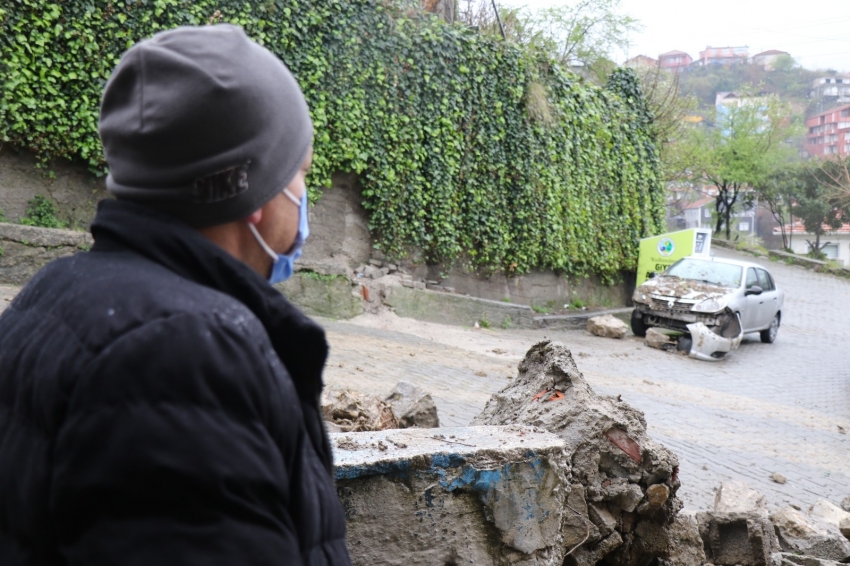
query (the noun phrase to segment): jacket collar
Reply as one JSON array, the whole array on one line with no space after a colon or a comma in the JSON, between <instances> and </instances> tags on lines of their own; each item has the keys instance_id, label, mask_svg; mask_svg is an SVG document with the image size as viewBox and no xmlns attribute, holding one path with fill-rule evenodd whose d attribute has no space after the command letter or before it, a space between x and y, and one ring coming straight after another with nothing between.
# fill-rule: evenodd
<instances>
[{"instance_id":1,"label":"jacket collar","mask_svg":"<svg viewBox=\"0 0 850 566\"><path fill-rule=\"evenodd\" d=\"M163 266L180 276L229 295L242 303L257 316L265 328L276 352L290 374L300 397L316 403L322 389L322 372L328 353L324 330L295 307L279 292L250 268L185 224L176 219L145 206L128 201L110 199L101 201L91 229L95 242L92 252L113 249L129 249Z\"/></svg>"}]
</instances>

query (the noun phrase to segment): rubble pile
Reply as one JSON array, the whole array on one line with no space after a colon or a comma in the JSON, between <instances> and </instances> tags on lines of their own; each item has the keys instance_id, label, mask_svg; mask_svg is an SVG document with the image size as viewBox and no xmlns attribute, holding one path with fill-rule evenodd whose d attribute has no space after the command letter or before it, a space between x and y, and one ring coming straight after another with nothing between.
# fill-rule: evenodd
<instances>
[{"instance_id":1,"label":"rubble pile","mask_svg":"<svg viewBox=\"0 0 850 566\"><path fill-rule=\"evenodd\" d=\"M430 395L420 388L406 382L399 382L393 390L385 399L349 390L340 390L328 389L322 394L321 404L324 418L332 432L361 432L403 428L435 428L439 426L436 406Z\"/></svg>"},{"instance_id":2,"label":"rubble pile","mask_svg":"<svg viewBox=\"0 0 850 566\"><path fill-rule=\"evenodd\" d=\"M805 513L790 506L781 509L773 514L769 513L763 496L742 482L734 481L722 483L715 498L714 510L696 515L707 561L717 566L835 566L850 559L850 543L839 527L844 520L850 520L850 513L825 500L820 500Z\"/></svg>"},{"instance_id":3,"label":"rubble pile","mask_svg":"<svg viewBox=\"0 0 850 566\"><path fill-rule=\"evenodd\" d=\"M561 343L543 341L533 346L519 366L519 375L509 386L493 396L474 421L474 425L528 424L548 430L564 440L570 465L567 475L570 486L562 531L567 558L563 564L587 566L598 563L621 566L645 565L657 558L668 560L675 555L676 565L687 566L701 564L704 560L694 521L675 520L682 504L675 495L680 484L677 477L678 461L674 454L648 437L643 414L618 398L594 393L578 369L568 349Z\"/></svg>"}]
</instances>

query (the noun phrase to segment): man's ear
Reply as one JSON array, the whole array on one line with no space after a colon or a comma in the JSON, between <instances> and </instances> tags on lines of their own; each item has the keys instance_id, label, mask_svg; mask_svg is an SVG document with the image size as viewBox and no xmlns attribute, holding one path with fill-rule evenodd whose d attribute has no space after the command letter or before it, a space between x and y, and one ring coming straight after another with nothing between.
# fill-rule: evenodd
<instances>
[{"instance_id":1,"label":"man's ear","mask_svg":"<svg viewBox=\"0 0 850 566\"><path fill-rule=\"evenodd\" d=\"M262 217L262 207L246 217L245 221L251 224L256 225L261 221Z\"/></svg>"}]
</instances>

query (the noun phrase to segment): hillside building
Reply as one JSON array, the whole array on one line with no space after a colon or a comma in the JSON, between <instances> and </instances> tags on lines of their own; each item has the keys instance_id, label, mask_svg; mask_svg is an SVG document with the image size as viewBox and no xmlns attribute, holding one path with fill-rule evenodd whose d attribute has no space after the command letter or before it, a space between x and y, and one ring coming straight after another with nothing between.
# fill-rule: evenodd
<instances>
[{"instance_id":1,"label":"hillside building","mask_svg":"<svg viewBox=\"0 0 850 566\"><path fill-rule=\"evenodd\" d=\"M806 150L809 156L818 157L828 157L835 155L844 157L850 155L850 104L846 104L816 115L806 120L807 133Z\"/></svg>"}]
</instances>

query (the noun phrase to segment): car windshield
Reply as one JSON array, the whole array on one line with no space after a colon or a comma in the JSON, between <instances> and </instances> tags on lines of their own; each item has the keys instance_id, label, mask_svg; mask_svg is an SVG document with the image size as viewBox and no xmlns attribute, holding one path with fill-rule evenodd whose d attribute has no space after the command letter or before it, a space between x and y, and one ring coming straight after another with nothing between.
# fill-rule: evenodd
<instances>
[{"instance_id":1,"label":"car windshield","mask_svg":"<svg viewBox=\"0 0 850 566\"><path fill-rule=\"evenodd\" d=\"M742 275L742 266L712 261L689 258L685 258L672 265L663 275L668 276L675 276L683 279L694 280L726 287L740 287Z\"/></svg>"}]
</instances>

